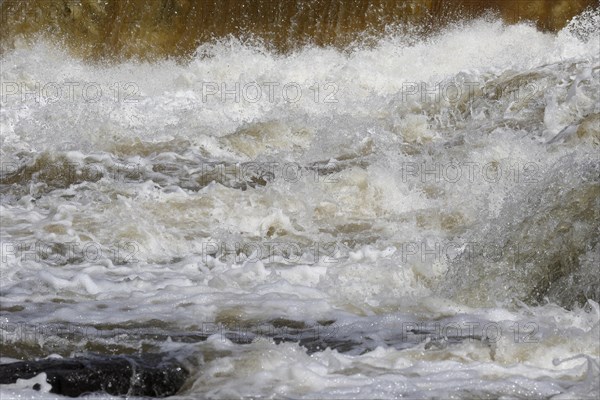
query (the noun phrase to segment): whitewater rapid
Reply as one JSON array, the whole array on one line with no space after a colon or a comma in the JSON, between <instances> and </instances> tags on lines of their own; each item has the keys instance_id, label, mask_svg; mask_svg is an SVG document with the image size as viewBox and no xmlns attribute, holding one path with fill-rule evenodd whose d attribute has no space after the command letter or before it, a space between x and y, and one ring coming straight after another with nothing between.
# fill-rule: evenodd
<instances>
[{"instance_id":1,"label":"whitewater rapid","mask_svg":"<svg viewBox=\"0 0 600 400\"><path fill-rule=\"evenodd\" d=\"M338 49L307 46L287 54L276 54L255 43L232 39L201 45L190 62L88 64L46 40L2 54L1 159L1 330L4 361L90 352L117 354L156 351L177 353L193 370L180 398L468 398L596 398L600 392L599 251L600 37L596 31L576 35L581 24L597 24L597 13L556 33L543 33L528 24L507 25L492 19L460 23L423 40L392 33L373 46ZM267 334L301 329L348 345L311 352L294 342L276 343ZM2 387L2 398L52 398L27 382ZM246 345L230 340L224 332L252 338Z\"/></svg>"}]
</instances>

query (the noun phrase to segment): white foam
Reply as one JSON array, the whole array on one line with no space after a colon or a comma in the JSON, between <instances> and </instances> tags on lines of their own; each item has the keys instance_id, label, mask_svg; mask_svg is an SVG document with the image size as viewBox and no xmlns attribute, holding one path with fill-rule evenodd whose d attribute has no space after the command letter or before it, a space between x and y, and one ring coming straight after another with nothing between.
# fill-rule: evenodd
<instances>
[{"instance_id":1,"label":"white foam","mask_svg":"<svg viewBox=\"0 0 600 400\"><path fill-rule=\"evenodd\" d=\"M329 350L309 355L296 344L277 345L265 340L243 347L214 337L198 348L231 352L203 365L186 396L235 397L267 396L308 398L443 397L447 395L533 397L586 396L599 390L591 375L600 357L598 312L574 308L571 312L552 304L526 308L515 306L508 289L531 286L530 280L512 281L519 272L492 268L494 260L473 264L476 270L452 277L471 240L502 247L513 231L509 218L539 212L533 198L553 187L544 180L529 181L511 176L532 162L541 177L553 177L560 193L579 190L592 180L597 149L574 138L585 116L598 113L598 37L591 35L586 44L568 32L542 33L525 24L506 26L499 22L477 20L411 45L401 36L384 37L374 48L357 48L350 52L308 47L291 54L276 55L234 40L201 46L192 62L125 63L103 67L86 64L45 42L3 54L2 80L35 89L37 84L77 82L102 86L103 94L98 102L86 103L82 99L38 102L12 95L5 98L0 113L1 157L9 163L33 162L41 153L58 154L76 165L98 164L104 178L48 189L52 179L38 173L39 182L2 199L2 299L8 306L23 306L24 311L5 314L5 323L21 317L31 324L141 324L156 319L181 332L221 318L262 321L278 317L307 321L334 320L359 342L370 339L381 346L362 355L348 355ZM458 322L494 323L505 332L497 342L467 341L440 349L386 347L385 336L404 323L445 318ZM281 172L268 184L242 190L215 182L198 188L186 180L206 162L285 162L308 171L294 179L284 179ZM504 92L499 98L480 95L471 102L421 101L421 91L406 97L407 84L424 83L430 89L440 82L517 86L525 100ZM303 94L297 102L286 102L279 90L272 101L264 93L259 101L222 99L217 94L203 98L203 86L215 83L229 88L254 82L299 85ZM99 254L62 259L57 249L49 261L31 253L20 253L7 245L60 242L87 246ZM428 174L413 169L454 163L475 167L473 180L464 168L461 179L427 180ZM535 328L538 341L524 344L514 340L514 326ZM34 395L25 385L2 388L3 399ZM130 103L113 97L116 83L121 97L128 81L140 99ZM583 271L593 278L594 256L592 249L582 256ZM505 174L499 181L486 178L489 165L500 167ZM137 164L141 177L110 173ZM551 140L567 126L573 141ZM313 174L314 161L322 171L340 166L333 174ZM256 244L260 249L236 252L235 245ZM493 291L482 293L481 279L493 282ZM290 246L294 257L277 250L282 242ZM497 237L483 236L502 225ZM207 246L217 247L217 254L207 253ZM557 364L552 361L582 356ZM546 232L528 232L541 238Z\"/></svg>"}]
</instances>

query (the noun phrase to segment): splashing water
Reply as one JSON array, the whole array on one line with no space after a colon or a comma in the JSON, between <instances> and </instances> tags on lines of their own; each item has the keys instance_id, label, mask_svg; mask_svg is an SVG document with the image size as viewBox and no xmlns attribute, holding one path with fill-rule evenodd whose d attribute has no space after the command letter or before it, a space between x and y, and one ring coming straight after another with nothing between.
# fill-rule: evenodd
<instances>
[{"instance_id":1,"label":"splashing water","mask_svg":"<svg viewBox=\"0 0 600 400\"><path fill-rule=\"evenodd\" d=\"M379 39L375 46L342 50L307 46L283 55L233 38L202 44L189 62L161 61L146 63L127 61L112 65L86 63L44 40L2 54L1 158L1 324L3 361L87 352L115 354L170 350L182 354L194 374L180 393L183 398L287 397L292 398L440 398L596 398L599 392L600 322L599 240L600 46L597 11L581 15L559 33L542 33L529 24L506 25L490 18L453 25L423 40L396 33ZM277 343L268 337L309 331L330 347L309 350L292 341ZM2 398L51 395L30 389L40 378L3 387Z\"/></svg>"}]
</instances>

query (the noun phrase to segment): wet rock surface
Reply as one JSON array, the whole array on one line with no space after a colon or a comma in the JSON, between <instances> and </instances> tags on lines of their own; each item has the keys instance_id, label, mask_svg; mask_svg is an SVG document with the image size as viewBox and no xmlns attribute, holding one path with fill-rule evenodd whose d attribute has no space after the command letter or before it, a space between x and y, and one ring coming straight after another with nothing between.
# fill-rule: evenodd
<instances>
[{"instance_id":1,"label":"wet rock surface","mask_svg":"<svg viewBox=\"0 0 600 400\"><path fill-rule=\"evenodd\" d=\"M188 56L194 53L198 44L212 39L248 33L269 43L279 50L292 50L299 44L310 42L320 45L332 45L343 47L358 39L363 31L379 35L391 26L416 26L425 32L461 18L472 18L493 11L510 23L526 20L535 21L540 29L558 31L573 17L589 7L597 7L597 0L457 0L450 2L439 0L405 0L401 1L363 0L341 1L337 0L289 1L273 6L271 1L242 0L224 3L220 1L163 0L149 3L141 0L125 0L113 2L58 0L54 1L6 1L0 8L4 17L1 31L4 39L0 45L0 51L10 49L19 38L46 32L63 39L75 52L86 58L150 58L175 56Z\"/></svg>"},{"instance_id":2,"label":"wet rock surface","mask_svg":"<svg viewBox=\"0 0 600 400\"><path fill-rule=\"evenodd\" d=\"M43 359L35 361L26 361L0 365L0 384L13 384L19 379L31 379L42 373L46 373L46 380L52 387L51 392L65 396L76 397L91 393L103 392L113 395L120 395L154 397L164 397L176 394L181 390L191 373L182 362L178 361L171 355L157 353L138 356L109 356L93 354L74 358ZM478 335L444 334L432 327L422 326L409 328L382 336L381 332L358 332L354 329L340 328L332 321L310 327L300 321L275 320L269 332L253 332L249 330L225 330L221 332L222 338L239 345L248 345L259 340L269 340L275 343L298 343L309 354L330 349L343 353L358 355L374 350L379 346L392 347L400 350L409 348L425 343L425 350L434 350L444 348L449 345L458 344L466 340L487 343L487 338ZM182 333L176 336L172 332L167 335L154 335L154 339L165 340L168 335L174 342L194 343L202 342L212 335L204 333ZM33 385L33 389L40 389L39 383Z\"/></svg>"},{"instance_id":3,"label":"wet rock surface","mask_svg":"<svg viewBox=\"0 0 600 400\"><path fill-rule=\"evenodd\" d=\"M71 397L77 397L87 393L104 392L113 395L123 395L157 397L163 397L175 394L184 383L189 373L183 366L174 360L156 354L139 357L107 356L92 355L84 357L52 359L20 362L0 365L0 384L14 383L19 379L30 379L41 373L46 373L48 383L52 385L50 392Z\"/></svg>"}]
</instances>

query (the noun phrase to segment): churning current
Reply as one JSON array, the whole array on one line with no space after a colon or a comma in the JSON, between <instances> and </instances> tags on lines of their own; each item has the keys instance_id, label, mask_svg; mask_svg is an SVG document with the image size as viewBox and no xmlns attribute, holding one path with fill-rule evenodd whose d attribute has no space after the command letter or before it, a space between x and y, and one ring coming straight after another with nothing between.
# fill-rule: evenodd
<instances>
[{"instance_id":1,"label":"churning current","mask_svg":"<svg viewBox=\"0 0 600 400\"><path fill-rule=\"evenodd\" d=\"M546 33L527 23L508 25L497 19L485 18L454 24L426 37L396 32L345 49L305 45L284 53L234 37L201 43L190 59L88 63L47 39L17 46L2 53L0 229L2 363L93 354L113 355L170 354L190 372L176 398L516 398L591 399L599 396L600 326L599 236L600 46L597 11L580 15L558 33ZM1 386L2 398L56 398L44 379L34 378Z\"/></svg>"}]
</instances>

